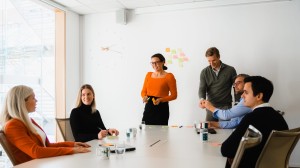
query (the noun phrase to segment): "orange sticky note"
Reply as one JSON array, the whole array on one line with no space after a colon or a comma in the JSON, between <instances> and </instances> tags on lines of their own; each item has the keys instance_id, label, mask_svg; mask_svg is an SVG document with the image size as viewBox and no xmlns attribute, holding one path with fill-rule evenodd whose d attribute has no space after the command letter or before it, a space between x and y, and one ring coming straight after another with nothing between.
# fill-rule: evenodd
<instances>
[{"instance_id":1,"label":"orange sticky note","mask_svg":"<svg viewBox=\"0 0 300 168\"><path fill-rule=\"evenodd\" d=\"M221 143L215 142L211 142L210 145L213 146L218 147L216 146L221 146Z\"/></svg>"},{"instance_id":2,"label":"orange sticky note","mask_svg":"<svg viewBox=\"0 0 300 168\"><path fill-rule=\"evenodd\" d=\"M170 48L166 48L165 50L166 52L170 52Z\"/></svg>"}]
</instances>

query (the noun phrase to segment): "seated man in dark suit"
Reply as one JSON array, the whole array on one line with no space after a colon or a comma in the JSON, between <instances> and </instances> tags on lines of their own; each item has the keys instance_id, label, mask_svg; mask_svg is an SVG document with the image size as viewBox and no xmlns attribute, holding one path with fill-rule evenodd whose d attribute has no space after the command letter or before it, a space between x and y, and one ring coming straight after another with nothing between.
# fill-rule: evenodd
<instances>
[{"instance_id":1,"label":"seated man in dark suit","mask_svg":"<svg viewBox=\"0 0 300 168\"><path fill-rule=\"evenodd\" d=\"M240 163L239 167L246 168L254 168L257 160L265 144L268 137L272 130L287 130L288 126L286 122L282 116L277 111L272 108L268 102L273 92L273 86L272 82L265 78L260 76L251 76L244 79L245 84L244 87L244 92L242 96L244 100L244 105L251 108L253 112L248 114L242 119L240 123L231 135L224 141L222 145L221 150L222 155L228 158L228 163L227 161L226 167L230 167L230 162L234 157L237 151L240 142L242 137L250 124L259 130L262 134L262 141L257 147L250 148L245 151Z\"/></svg>"}]
</instances>

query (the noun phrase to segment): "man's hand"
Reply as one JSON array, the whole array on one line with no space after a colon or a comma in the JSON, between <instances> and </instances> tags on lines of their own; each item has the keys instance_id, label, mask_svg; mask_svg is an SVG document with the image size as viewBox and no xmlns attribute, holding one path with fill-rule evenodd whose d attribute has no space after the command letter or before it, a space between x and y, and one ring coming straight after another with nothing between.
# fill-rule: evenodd
<instances>
[{"instance_id":1,"label":"man's hand","mask_svg":"<svg viewBox=\"0 0 300 168\"><path fill-rule=\"evenodd\" d=\"M205 100L203 99L201 99L199 103L199 107L203 109L205 108Z\"/></svg>"},{"instance_id":2,"label":"man's hand","mask_svg":"<svg viewBox=\"0 0 300 168\"><path fill-rule=\"evenodd\" d=\"M207 100L204 100L204 104L203 102L204 107L213 113L214 112L216 108L211 104L212 103Z\"/></svg>"}]
</instances>

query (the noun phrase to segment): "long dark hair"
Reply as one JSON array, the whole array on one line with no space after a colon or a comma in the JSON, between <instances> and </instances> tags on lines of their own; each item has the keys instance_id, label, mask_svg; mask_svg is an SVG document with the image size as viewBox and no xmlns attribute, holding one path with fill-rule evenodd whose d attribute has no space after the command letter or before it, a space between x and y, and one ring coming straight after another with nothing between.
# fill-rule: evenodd
<instances>
[{"instance_id":1,"label":"long dark hair","mask_svg":"<svg viewBox=\"0 0 300 168\"><path fill-rule=\"evenodd\" d=\"M151 58L155 58L153 57L159 58L160 61L164 63L163 66L163 70L167 70L168 68L164 65L165 63L165 59L163 55L159 53L157 53L152 56L151 57Z\"/></svg>"}]
</instances>

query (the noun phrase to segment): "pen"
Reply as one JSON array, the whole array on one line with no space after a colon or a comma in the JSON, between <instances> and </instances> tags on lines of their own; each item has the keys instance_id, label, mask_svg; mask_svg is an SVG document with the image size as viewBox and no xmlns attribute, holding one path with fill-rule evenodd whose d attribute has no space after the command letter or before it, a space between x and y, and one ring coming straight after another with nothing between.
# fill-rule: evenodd
<instances>
[{"instance_id":1,"label":"pen","mask_svg":"<svg viewBox=\"0 0 300 168\"><path fill-rule=\"evenodd\" d=\"M160 141L159 139L158 141L157 141L150 145L150 147L151 147Z\"/></svg>"}]
</instances>

